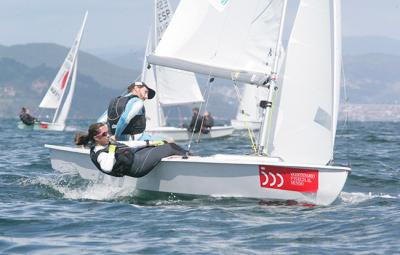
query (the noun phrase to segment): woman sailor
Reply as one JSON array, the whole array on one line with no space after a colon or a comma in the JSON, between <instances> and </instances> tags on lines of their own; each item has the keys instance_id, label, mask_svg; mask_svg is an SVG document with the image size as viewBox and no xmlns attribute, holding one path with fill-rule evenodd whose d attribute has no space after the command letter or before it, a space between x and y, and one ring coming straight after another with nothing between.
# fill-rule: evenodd
<instances>
[{"instance_id":1,"label":"woman sailor","mask_svg":"<svg viewBox=\"0 0 400 255\"><path fill-rule=\"evenodd\" d=\"M126 175L133 177L141 177L146 175L160 162L162 158L174 155L186 155L186 151L174 143L166 143L163 141L135 141L135 147L129 147L126 145L121 143L115 142L110 138L107 125L103 123L95 123L90 126L87 135L79 135L75 140L77 145L91 145L90 153L90 157L95 166L101 171L106 174L118 177Z\"/></svg>"},{"instance_id":2,"label":"woman sailor","mask_svg":"<svg viewBox=\"0 0 400 255\"><path fill-rule=\"evenodd\" d=\"M152 140L161 139L152 137L143 133L146 127L146 118L144 105L144 101L148 99L152 99L156 93L153 89L149 88L144 82L135 82L128 86L128 94L112 99L109 105L107 113L107 122L112 134L114 135L115 140L124 141L129 140L129 135L135 140Z\"/></svg>"}]
</instances>

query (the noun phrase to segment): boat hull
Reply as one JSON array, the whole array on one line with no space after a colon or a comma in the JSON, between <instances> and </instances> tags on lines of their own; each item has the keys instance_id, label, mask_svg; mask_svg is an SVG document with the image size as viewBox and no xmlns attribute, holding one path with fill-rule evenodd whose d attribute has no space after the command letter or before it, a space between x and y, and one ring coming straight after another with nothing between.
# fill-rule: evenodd
<instances>
[{"instance_id":1,"label":"boat hull","mask_svg":"<svg viewBox=\"0 0 400 255\"><path fill-rule=\"evenodd\" d=\"M158 127L160 128L155 128L147 130L145 132L151 135L163 137L167 138L171 138L175 141L185 141L190 140L192 136L192 132L188 132L186 128L166 127ZM232 126L214 126L208 134L198 133L193 134L193 139L196 140L210 139L224 137L228 136L232 134L234 130Z\"/></svg>"},{"instance_id":2,"label":"boat hull","mask_svg":"<svg viewBox=\"0 0 400 255\"><path fill-rule=\"evenodd\" d=\"M231 119L231 124L235 130L246 130L249 128L252 130L259 130L261 125L261 121L245 121L234 119L232 121Z\"/></svg>"},{"instance_id":3,"label":"boat hull","mask_svg":"<svg viewBox=\"0 0 400 255\"><path fill-rule=\"evenodd\" d=\"M37 130L46 131L64 131L65 127L65 125L64 125L53 123L44 122L36 123L32 125L27 125L19 121L17 125L19 129Z\"/></svg>"},{"instance_id":4,"label":"boat hull","mask_svg":"<svg viewBox=\"0 0 400 255\"><path fill-rule=\"evenodd\" d=\"M193 156L185 159L179 156L168 157L158 164L154 170L142 178L125 177L121 178L107 176L97 170L90 160L87 149L75 148L61 146L45 145L50 151L52 168L62 172L78 172L83 178L93 180L100 180L106 183L119 186L134 185L134 189L141 190L176 193L181 194L201 195L231 197L241 197L282 201L292 200L319 205L329 205L335 200L342 190L350 170L346 167L322 166L281 163L278 159L253 156L227 155L216 155L208 157Z\"/></svg>"}]
</instances>

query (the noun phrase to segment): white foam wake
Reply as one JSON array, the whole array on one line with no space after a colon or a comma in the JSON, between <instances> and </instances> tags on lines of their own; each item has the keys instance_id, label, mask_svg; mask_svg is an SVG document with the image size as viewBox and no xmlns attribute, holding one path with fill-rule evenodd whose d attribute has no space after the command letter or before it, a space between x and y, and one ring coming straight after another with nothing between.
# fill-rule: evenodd
<instances>
[{"instance_id":1,"label":"white foam wake","mask_svg":"<svg viewBox=\"0 0 400 255\"><path fill-rule=\"evenodd\" d=\"M116 198L121 197L132 195L135 189L135 186L129 185L116 185L108 183L96 182L92 181L86 182L88 181L83 182L79 177L78 181L73 177L64 175L54 178L47 176L38 177L34 179L27 180L25 184L36 184L48 186L64 195L64 198L71 199L80 199L103 200L111 200Z\"/></svg>"},{"instance_id":2,"label":"white foam wake","mask_svg":"<svg viewBox=\"0 0 400 255\"><path fill-rule=\"evenodd\" d=\"M378 198L396 199L400 198L400 193L397 197L387 194L379 193L381 194L374 194L371 192L366 193L358 192L342 192L339 197L346 203L352 203L350 204L360 203L371 199Z\"/></svg>"}]
</instances>

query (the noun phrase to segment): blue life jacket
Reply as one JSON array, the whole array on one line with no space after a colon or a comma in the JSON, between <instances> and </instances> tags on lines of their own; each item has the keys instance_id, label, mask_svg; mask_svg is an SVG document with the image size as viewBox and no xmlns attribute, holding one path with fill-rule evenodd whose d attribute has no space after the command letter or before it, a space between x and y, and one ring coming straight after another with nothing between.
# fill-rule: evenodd
<instances>
[{"instance_id":1,"label":"blue life jacket","mask_svg":"<svg viewBox=\"0 0 400 255\"><path fill-rule=\"evenodd\" d=\"M128 96L119 96L111 100L108 109L108 118L107 123L111 132L114 136L118 121L125 110L128 101L133 100L140 100L136 95L130 95ZM124 135L133 135L143 133L146 127L145 107L135 116L135 117L131 119L129 123L122 133Z\"/></svg>"}]
</instances>

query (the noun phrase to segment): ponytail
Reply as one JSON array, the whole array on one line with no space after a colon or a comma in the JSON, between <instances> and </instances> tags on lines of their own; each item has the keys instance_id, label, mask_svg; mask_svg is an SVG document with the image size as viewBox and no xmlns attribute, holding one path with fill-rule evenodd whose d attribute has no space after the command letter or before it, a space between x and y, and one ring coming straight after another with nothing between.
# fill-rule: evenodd
<instances>
[{"instance_id":1,"label":"ponytail","mask_svg":"<svg viewBox=\"0 0 400 255\"><path fill-rule=\"evenodd\" d=\"M95 143L94 137L97 135L99 128L105 125L104 123L95 123L91 125L90 124L87 134L81 133L77 133L75 134L74 143L77 145L83 145L85 146L89 144L90 143Z\"/></svg>"},{"instance_id":2,"label":"ponytail","mask_svg":"<svg viewBox=\"0 0 400 255\"><path fill-rule=\"evenodd\" d=\"M82 145L86 146L89 142L89 139L88 134L82 133L77 133L75 134L74 143L77 145Z\"/></svg>"}]
</instances>

